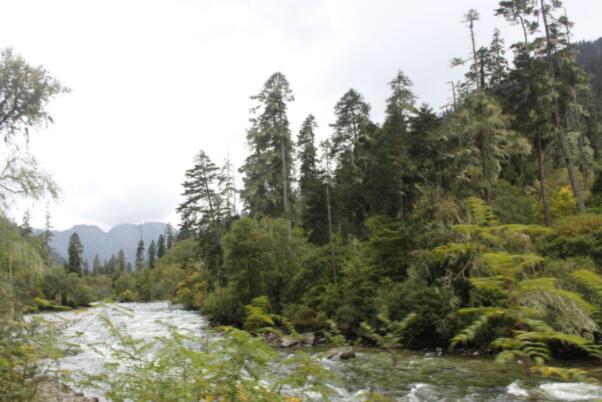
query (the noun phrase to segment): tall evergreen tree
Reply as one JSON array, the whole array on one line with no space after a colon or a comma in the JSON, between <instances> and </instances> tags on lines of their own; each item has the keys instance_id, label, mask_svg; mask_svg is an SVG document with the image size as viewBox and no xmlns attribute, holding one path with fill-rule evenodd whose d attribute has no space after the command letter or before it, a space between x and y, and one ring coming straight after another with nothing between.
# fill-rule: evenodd
<instances>
[{"instance_id":1,"label":"tall evergreen tree","mask_svg":"<svg viewBox=\"0 0 602 402\"><path fill-rule=\"evenodd\" d=\"M78 235L75 231L70 237L69 241L68 252L67 272L71 273L75 273L81 276L82 272L83 262L82 256L83 252L83 246Z\"/></svg>"},{"instance_id":2,"label":"tall evergreen tree","mask_svg":"<svg viewBox=\"0 0 602 402\"><path fill-rule=\"evenodd\" d=\"M551 96L554 96L553 103L553 109L551 113L553 121L563 157L568 173L568 177L580 211L585 211L585 207L584 200L581 189L577 180L574 160L567 135L567 128L563 122L560 96L561 92L563 67L566 68L564 64L569 63L576 66L576 60L572 57L568 57L565 51L568 46L568 37L562 30L562 24L569 24L565 17L559 17L555 16L554 12L558 12L562 7L562 2L559 0L553 0L549 3L545 0L540 0L540 7L538 11L542 18L545 37L545 56L547 59L553 84Z\"/></svg>"},{"instance_id":3,"label":"tall evergreen tree","mask_svg":"<svg viewBox=\"0 0 602 402\"><path fill-rule=\"evenodd\" d=\"M297 156L299 167L299 191L301 218L301 224L303 228L308 235L310 241L319 244L325 244L328 240L328 229L326 225L325 200L324 184L321 176L323 175L318 166L318 160L317 149L315 143L315 129L318 127L314 116L310 114L302 123L297 139Z\"/></svg>"},{"instance_id":4,"label":"tall evergreen tree","mask_svg":"<svg viewBox=\"0 0 602 402\"><path fill-rule=\"evenodd\" d=\"M44 231L42 235L43 244L44 248L43 253L46 264L49 268L53 262L53 250L51 245L53 236L51 222L51 217L48 208L46 212L45 222L45 226Z\"/></svg>"},{"instance_id":5,"label":"tall evergreen tree","mask_svg":"<svg viewBox=\"0 0 602 402\"><path fill-rule=\"evenodd\" d=\"M116 258L114 260L114 268L116 271L121 273L126 271L126 263L127 263L124 251L120 249L117 254Z\"/></svg>"},{"instance_id":6,"label":"tall evergreen tree","mask_svg":"<svg viewBox=\"0 0 602 402\"><path fill-rule=\"evenodd\" d=\"M148 248L148 265L151 269L155 268L156 252L156 244L154 240L152 240Z\"/></svg>"},{"instance_id":7,"label":"tall evergreen tree","mask_svg":"<svg viewBox=\"0 0 602 402\"><path fill-rule=\"evenodd\" d=\"M92 272L94 275L98 275L102 273L102 264L100 260L100 258L98 254L95 254L95 255L92 266Z\"/></svg>"},{"instance_id":8,"label":"tall evergreen tree","mask_svg":"<svg viewBox=\"0 0 602 402\"><path fill-rule=\"evenodd\" d=\"M157 258L160 258L164 256L166 252L165 236L162 234L160 234L157 243Z\"/></svg>"},{"instance_id":9,"label":"tall evergreen tree","mask_svg":"<svg viewBox=\"0 0 602 402\"><path fill-rule=\"evenodd\" d=\"M389 84L391 94L387 101L384 123L382 129L378 131L371 154L372 153L370 183L372 213L388 215L394 217L399 215L406 216L416 198L415 193L415 181L413 177L418 173L411 165L410 145L411 139L409 135L408 124L410 118L417 111L414 105L415 97L411 90L411 80L400 70L395 77Z\"/></svg>"},{"instance_id":10,"label":"tall evergreen tree","mask_svg":"<svg viewBox=\"0 0 602 402\"><path fill-rule=\"evenodd\" d=\"M140 271L144 268L146 263L145 258L145 245L143 240L141 239L138 243L136 251L136 258L135 265L136 271Z\"/></svg>"},{"instance_id":11,"label":"tall evergreen tree","mask_svg":"<svg viewBox=\"0 0 602 402\"><path fill-rule=\"evenodd\" d=\"M295 100L286 77L278 71L268 79L260 93L251 98L258 103L252 110L252 115L250 119L251 126L247 133L247 139L251 152L241 169L244 185L241 196L250 214L254 216L264 216L283 217L287 220L290 234L291 219L290 212L291 197L292 147L287 110L288 103Z\"/></svg>"},{"instance_id":12,"label":"tall evergreen tree","mask_svg":"<svg viewBox=\"0 0 602 402\"><path fill-rule=\"evenodd\" d=\"M201 150L195 158L194 166L186 171L185 175L186 179L183 184L184 190L184 202L178 206L177 211L181 216L181 223L180 232L182 237L192 237L197 236L214 228L214 231L221 224L222 216L222 199L217 187L219 183L219 168L212 162L207 154Z\"/></svg>"},{"instance_id":13,"label":"tall evergreen tree","mask_svg":"<svg viewBox=\"0 0 602 402\"><path fill-rule=\"evenodd\" d=\"M234 168L228 155L224 163L224 164L220 170L218 181L219 193L221 196L221 211L224 219L229 222L233 217L237 215L236 198L237 191L235 181Z\"/></svg>"},{"instance_id":14,"label":"tall evergreen tree","mask_svg":"<svg viewBox=\"0 0 602 402\"><path fill-rule=\"evenodd\" d=\"M332 155L336 160L334 195L337 200L338 208L337 214L341 216L340 220L345 239L349 234L362 234L363 230L362 226L369 213L369 206L365 191L365 185L368 175L368 167L369 159L368 150L370 138L377 127L371 122L369 117L370 107L356 90L350 88L335 105L335 112L336 122L330 125L334 131L331 137Z\"/></svg>"},{"instance_id":15,"label":"tall evergreen tree","mask_svg":"<svg viewBox=\"0 0 602 402\"><path fill-rule=\"evenodd\" d=\"M166 227L165 237L166 245L166 249L169 250L173 247L174 239L175 235L174 232L173 227L169 222Z\"/></svg>"},{"instance_id":16,"label":"tall evergreen tree","mask_svg":"<svg viewBox=\"0 0 602 402\"><path fill-rule=\"evenodd\" d=\"M31 236L33 232L33 228L32 228L30 223L31 217L31 212L28 210L26 210L23 217L22 222L19 228L22 236L25 237Z\"/></svg>"}]
</instances>

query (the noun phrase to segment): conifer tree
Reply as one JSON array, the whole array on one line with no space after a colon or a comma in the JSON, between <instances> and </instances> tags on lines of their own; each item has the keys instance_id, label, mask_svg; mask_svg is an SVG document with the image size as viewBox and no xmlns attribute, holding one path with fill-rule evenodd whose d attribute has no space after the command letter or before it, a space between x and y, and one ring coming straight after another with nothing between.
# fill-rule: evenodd
<instances>
[{"instance_id":1,"label":"conifer tree","mask_svg":"<svg viewBox=\"0 0 602 402\"><path fill-rule=\"evenodd\" d=\"M507 76L509 67L505 52L505 45L500 30L496 28L494 31L493 37L488 52L489 56L487 65L485 67L486 73L488 80L488 87L495 87L500 85Z\"/></svg>"},{"instance_id":2,"label":"conifer tree","mask_svg":"<svg viewBox=\"0 0 602 402\"><path fill-rule=\"evenodd\" d=\"M160 258L164 256L166 251L165 236L162 234L160 234L157 243L157 258Z\"/></svg>"},{"instance_id":3,"label":"conifer tree","mask_svg":"<svg viewBox=\"0 0 602 402\"><path fill-rule=\"evenodd\" d=\"M118 272L125 272L126 270L126 259L124 251L120 249L117 254L116 258L114 258L114 269Z\"/></svg>"},{"instance_id":4,"label":"conifer tree","mask_svg":"<svg viewBox=\"0 0 602 402\"><path fill-rule=\"evenodd\" d=\"M156 245L154 240L152 240L149 246L148 251L148 265L151 269L155 268L156 252Z\"/></svg>"},{"instance_id":5,"label":"conifer tree","mask_svg":"<svg viewBox=\"0 0 602 402\"><path fill-rule=\"evenodd\" d=\"M136 271L140 271L140 270L144 269L146 261L145 260L145 245L143 240L141 239L138 243L136 251L136 258L135 265Z\"/></svg>"},{"instance_id":6,"label":"conifer tree","mask_svg":"<svg viewBox=\"0 0 602 402\"><path fill-rule=\"evenodd\" d=\"M236 198L237 191L235 183L234 168L228 155L224 163L224 164L220 170L218 181L219 194L221 195L221 205L222 219L224 219L228 222L237 215Z\"/></svg>"},{"instance_id":7,"label":"conifer tree","mask_svg":"<svg viewBox=\"0 0 602 402\"><path fill-rule=\"evenodd\" d=\"M322 173L318 166L318 160L317 149L315 143L315 129L318 127L314 116L310 114L303 122L297 138L297 156L299 167L299 191L301 218L301 224L303 228L308 235L310 241L317 244L325 244L328 240L328 236L326 222L326 216L324 208L324 184L322 178Z\"/></svg>"},{"instance_id":8,"label":"conifer tree","mask_svg":"<svg viewBox=\"0 0 602 402\"><path fill-rule=\"evenodd\" d=\"M100 258L98 254L96 254L93 261L92 267L92 271L93 275L98 275L102 273L102 264L100 260Z\"/></svg>"},{"instance_id":9,"label":"conifer tree","mask_svg":"<svg viewBox=\"0 0 602 402\"><path fill-rule=\"evenodd\" d=\"M52 256L53 250L51 245L53 236L51 222L51 217L48 208L46 212L45 222L45 226L44 231L42 235L43 244L44 248L43 253L44 258L48 267L52 266Z\"/></svg>"},{"instance_id":10,"label":"conifer tree","mask_svg":"<svg viewBox=\"0 0 602 402\"><path fill-rule=\"evenodd\" d=\"M184 190L184 202L178 206L177 211L181 216L181 222L180 232L182 237L194 237L206 232L221 225L222 211L222 203L221 194L218 193L218 186L220 177L219 172L219 168L212 162L207 154L201 150L195 158L194 166L186 171L185 175L186 179L183 184Z\"/></svg>"},{"instance_id":11,"label":"conifer tree","mask_svg":"<svg viewBox=\"0 0 602 402\"><path fill-rule=\"evenodd\" d=\"M247 133L247 140L251 152L241 169L244 185L241 196L250 214L254 216L264 216L283 217L287 220L289 227L289 234L291 224L290 207L292 160L292 145L287 114L287 106L294 98L286 77L282 73L276 72L268 79L260 93L250 98L258 102L252 110L252 115L250 119L251 126Z\"/></svg>"},{"instance_id":12,"label":"conifer tree","mask_svg":"<svg viewBox=\"0 0 602 402\"><path fill-rule=\"evenodd\" d=\"M340 209L341 221L344 238L349 234L362 234L362 225L369 213L368 200L365 193L365 184L368 174L369 156L367 152L368 144L372 135L376 128L369 118L370 107L356 90L350 88L335 105L335 112L336 122L330 125L334 131L331 137L332 155L336 160L335 184L335 195Z\"/></svg>"},{"instance_id":13,"label":"conifer tree","mask_svg":"<svg viewBox=\"0 0 602 402\"><path fill-rule=\"evenodd\" d=\"M30 236L33 232L33 228L31 226L30 222L31 216L31 212L28 210L26 210L23 217L22 223L19 228L20 230L21 236L26 237Z\"/></svg>"},{"instance_id":14,"label":"conifer tree","mask_svg":"<svg viewBox=\"0 0 602 402\"><path fill-rule=\"evenodd\" d=\"M174 232L173 227L169 222L166 227L165 238L166 246L166 250L170 250L173 246L174 240Z\"/></svg>"},{"instance_id":15,"label":"conifer tree","mask_svg":"<svg viewBox=\"0 0 602 402\"><path fill-rule=\"evenodd\" d=\"M414 105L415 97L411 90L412 81L400 70L395 77L389 84L391 94L387 101L384 123L382 129L378 131L371 153L372 154L370 183L372 212L395 217L399 215L405 216L409 212L411 203L415 200L414 189L414 177L417 173L411 165L413 156L409 154L411 141L408 130L408 123L411 116L415 113L416 109Z\"/></svg>"},{"instance_id":16,"label":"conifer tree","mask_svg":"<svg viewBox=\"0 0 602 402\"><path fill-rule=\"evenodd\" d=\"M83 262L82 256L83 252L83 246L78 235L75 231L70 237L69 241L68 252L67 272L71 273L75 273L81 276L82 272Z\"/></svg>"},{"instance_id":17,"label":"conifer tree","mask_svg":"<svg viewBox=\"0 0 602 402\"><path fill-rule=\"evenodd\" d=\"M550 73L553 84L552 90L553 102L552 118L568 174L570 183L574 194L577 200L577 204L580 211L585 211L584 199L579 185L576 178L576 173L574 161L566 133L567 129L563 123L561 105L559 98L560 86L562 84L560 75L563 64L561 61L566 53L562 51L568 46L568 39L561 29L561 24L568 24L565 17L558 18L553 14L563 6L561 0L554 0L549 3L545 0L540 0L540 5L539 12L542 18L545 35L545 56L549 65ZM574 59L569 57L562 61L576 63Z\"/></svg>"}]
</instances>

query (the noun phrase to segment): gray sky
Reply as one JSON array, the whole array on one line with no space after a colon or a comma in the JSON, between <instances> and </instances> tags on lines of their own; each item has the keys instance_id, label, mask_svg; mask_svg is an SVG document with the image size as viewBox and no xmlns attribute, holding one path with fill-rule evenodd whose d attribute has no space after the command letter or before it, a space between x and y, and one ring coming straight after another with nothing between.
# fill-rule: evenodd
<instances>
[{"instance_id":1,"label":"gray sky","mask_svg":"<svg viewBox=\"0 0 602 402\"><path fill-rule=\"evenodd\" d=\"M333 105L350 86L360 91L372 106L372 117L380 123L388 91L387 83L400 68L412 79L420 102L427 102L437 109L450 97L446 81L459 78L464 71L449 68L451 58L468 55L468 33L460 21L465 10L476 7L482 14L477 28L478 44L488 44L495 26L501 29L508 45L519 38L518 30L492 14L498 2L493 0L257 0L191 0L135 1L115 0L81 1L15 0L0 2L0 47L11 46L33 64L41 64L73 91L55 100L51 108L56 124L31 136L31 148L45 170L54 176L62 190L61 201L50 206L54 228L63 229L79 223L96 224L106 229L118 223L152 221L178 221L174 210L179 202L184 170L190 167L194 153L203 148L219 165L228 153L238 168L246 155L245 135L251 104L249 96L256 94L272 72L281 71L288 75L296 100L290 107L291 128L295 136L304 117L311 112L317 117L321 139L327 136L333 119ZM602 12L601 0L564 0L569 17L575 22L574 39L596 39L602 35L599 19ZM45 205L25 202L12 210L19 220L22 208L32 208L35 225L42 226Z\"/></svg>"}]
</instances>

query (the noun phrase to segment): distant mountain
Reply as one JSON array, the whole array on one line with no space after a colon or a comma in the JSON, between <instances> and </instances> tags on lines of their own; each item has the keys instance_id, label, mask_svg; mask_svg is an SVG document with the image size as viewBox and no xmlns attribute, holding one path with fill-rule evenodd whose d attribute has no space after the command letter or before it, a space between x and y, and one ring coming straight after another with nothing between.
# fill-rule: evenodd
<instances>
[{"instance_id":1,"label":"distant mountain","mask_svg":"<svg viewBox=\"0 0 602 402\"><path fill-rule=\"evenodd\" d=\"M83 256L89 262L90 268L97 253L102 261L109 260L112 255L117 254L120 249L124 251L127 260L134 264L137 245L141 235L145 243L147 250L149 244L153 240L157 241L158 237L165 232L167 224L152 222L140 225L130 224L123 224L113 227L108 233L93 225L77 225L70 229L62 231L53 231L52 246L58 255L66 259L68 255L69 238L75 231L80 238L84 249Z\"/></svg>"}]
</instances>

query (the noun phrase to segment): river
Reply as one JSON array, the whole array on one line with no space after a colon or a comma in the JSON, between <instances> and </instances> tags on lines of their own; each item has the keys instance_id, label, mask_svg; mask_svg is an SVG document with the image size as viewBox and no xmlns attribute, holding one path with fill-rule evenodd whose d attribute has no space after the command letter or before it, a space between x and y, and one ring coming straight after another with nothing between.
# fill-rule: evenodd
<instances>
[{"instance_id":1,"label":"river","mask_svg":"<svg viewBox=\"0 0 602 402\"><path fill-rule=\"evenodd\" d=\"M495 364L490 358L453 356L449 355L427 357L424 353L401 351L397 354L395 369L391 365L389 356L372 349L357 349L357 358L337 362L320 357L320 363L336 374L331 385L338 401L361 401L369 387L401 401L496 401L500 402L519 401L593 401L602 399L602 386L581 383L559 383L527 376L523 368L518 366L508 367ZM169 335L165 324L173 325L181 331L210 337L208 323L202 315L182 309L165 302L149 303L127 303L114 306L98 307L85 310L59 313L44 313L48 317L66 319L74 322L67 331L67 335L74 337L80 346L79 353L67 356L60 360L61 369L98 373L105 362L104 357L88 345L101 345L109 340L108 331L98 317L101 312L106 313L114 324L123 328L134 338L151 340L155 337ZM304 351L319 356L320 348L304 347ZM90 390L81 390L90 396L103 397ZM594 369L594 375L602 377L602 369ZM288 348L280 351L283 356L292 353ZM125 308L129 310L127 314L121 311Z\"/></svg>"}]
</instances>

